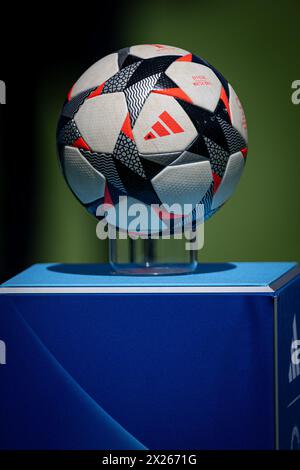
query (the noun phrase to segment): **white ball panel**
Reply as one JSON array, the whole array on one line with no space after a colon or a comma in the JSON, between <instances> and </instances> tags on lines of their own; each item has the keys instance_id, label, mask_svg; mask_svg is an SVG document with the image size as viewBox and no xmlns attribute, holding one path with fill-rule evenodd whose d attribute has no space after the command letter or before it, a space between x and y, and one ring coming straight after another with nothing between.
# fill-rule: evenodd
<instances>
[{"instance_id":1,"label":"white ball panel","mask_svg":"<svg viewBox=\"0 0 300 470\"><path fill-rule=\"evenodd\" d=\"M210 186L212 181L212 173L209 161L201 161L199 162L176 166L168 166L152 179L152 184L162 203L170 205L177 203L178 204L195 204L200 203Z\"/></svg>"},{"instance_id":2,"label":"white ball panel","mask_svg":"<svg viewBox=\"0 0 300 470\"><path fill-rule=\"evenodd\" d=\"M93 151L103 153L112 153L122 126L128 111L124 94L121 91L120 93L106 94L94 97L85 101L75 116L75 121L81 134Z\"/></svg>"},{"instance_id":3,"label":"white ball panel","mask_svg":"<svg viewBox=\"0 0 300 470\"><path fill-rule=\"evenodd\" d=\"M108 55L98 61L89 68L83 74L77 81L72 89L71 94L71 98L75 97L78 94L86 90L100 85L108 79L113 75L118 72L118 56L117 52L112 54Z\"/></svg>"},{"instance_id":4,"label":"white ball panel","mask_svg":"<svg viewBox=\"0 0 300 470\"><path fill-rule=\"evenodd\" d=\"M247 125L244 111L240 101L237 95L231 85L229 83L229 103L231 114L231 118L233 127L240 133L247 143L248 141Z\"/></svg>"},{"instance_id":5,"label":"white ball panel","mask_svg":"<svg viewBox=\"0 0 300 470\"><path fill-rule=\"evenodd\" d=\"M198 155L188 151L184 151L178 158L171 163L171 165L180 165L184 164L193 163L201 161L208 161L208 159L204 157Z\"/></svg>"},{"instance_id":6,"label":"white ball panel","mask_svg":"<svg viewBox=\"0 0 300 470\"><path fill-rule=\"evenodd\" d=\"M190 62L180 62L175 61L170 65L166 71L166 75L172 80L187 94L194 104L210 111L214 111L220 97L221 89L221 83L217 77L211 69L203 65Z\"/></svg>"},{"instance_id":7,"label":"white ball panel","mask_svg":"<svg viewBox=\"0 0 300 470\"><path fill-rule=\"evenodd\" d=\"M144 45L135 45L130 48L130 54L138 57L144 59L160 56L169 55L178 55L182 56L188 54L189 52L179 48L171 46L158 44L146 44Z\"/></svg>"},{"instance_id":8,"label":"white ball panel","mask_svg":"<svg viewBox=\"0 0 300 470\"><path fill-rule=\"evenodd\" d=\"M188 116L183 109L173 97L159 94L151 93L147 99L140 113L133 129L133 133L139 152L145 154L169 152L177 152L185 150L188 145L196 138L197 132L193 124ZM183 130L177 133L172 131L159 116L166 112ZM155 133L155 138L149 140L145 140L145 136L152 131L152 126L158 122L166 130L167 135L160 136Z\"/></svg>"},{"instance_id":9,"label":"white ball panel","mask_svg":"<svg viewBox=\"0 0 300 470\"><path fill-rule=\"evenodd\" d=\"M229 199L235 190L242 174L244 167L244 158L241 152L236 153L231 155L228 160L225 172L222 178L220 185L217 190L213 198L211 208L214 209L218 208L218 207Z\"/></svg>"},{"instance_id":10,"label":"white ball panel","mask_svg":"<svg viewBox=\"0 0 300 470\"><path fill-rule=\"evenodd\" d=\"M96 171L82 155L78 148L70 147L65 147L64 152L64 169L66 178L71 188L82 203L88 203L104 196L105 184L105 177L100 172Z\"/></svg>"}]
</instances>

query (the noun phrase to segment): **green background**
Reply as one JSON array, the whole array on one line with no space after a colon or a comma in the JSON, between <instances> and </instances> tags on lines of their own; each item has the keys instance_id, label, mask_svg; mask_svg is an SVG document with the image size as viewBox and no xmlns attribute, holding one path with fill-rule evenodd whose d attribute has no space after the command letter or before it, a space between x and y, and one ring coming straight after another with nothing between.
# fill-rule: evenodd
<instances>
[{"instance_id":1,"label":"green background","mask_svg":"<svg viewBox=\"0 0 300 470\"><path fill-rule=\"evenodd\" d=\"M247 118L249 134L249 152L246 168L237 190L232 198L205 226L205 245L199 256L199 261L278 260L300 260L300 185L299 181L300 171L299 138L300 107L291 103L291 82L300 78L299 35L300 3L295 1L276 2L255 0L250 2L232 1L158 1L154 0L150 2L132 2L123 16L119 32L119 48L140 43L158 43L174 45L191 51L207 60L220 70L233 86L242 101ZM39 116L36 129L39 163L40 196L37 205L38 221L32 241L32 254L35 261L70 262L96 262L107 260L107 243L99 241L95 234L96 222L77 201L67 187L58 167L55 148L55 128L60 109L68 89L77 78L75 71L53 70L52 75L48 73L40 83L40 98L37 103Z\"/></svg>"}]
</instances>

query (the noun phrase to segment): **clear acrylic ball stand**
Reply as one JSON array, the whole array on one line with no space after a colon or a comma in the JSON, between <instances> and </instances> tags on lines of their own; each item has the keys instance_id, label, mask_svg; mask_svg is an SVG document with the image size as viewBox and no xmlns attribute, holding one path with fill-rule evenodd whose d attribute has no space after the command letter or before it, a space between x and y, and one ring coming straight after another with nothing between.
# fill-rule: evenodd
<instances>
[{"instance_id":1,"label":"clear acrylic ball stand","mask_svg":"<svg viewBox=\"0 0 300 470\"><path fill-rule=\"evenodd\" d=\"M111 265L117 274L132 275L166 275L192 273L197 268L197 250L186 250L186 240L183 236L182 240L173 238L167 239L153 239L149 238L143 239L139 238L135 240L129 238L124 240L119 238L109 240L109 260Z\"/></svg>"}]
</instances>

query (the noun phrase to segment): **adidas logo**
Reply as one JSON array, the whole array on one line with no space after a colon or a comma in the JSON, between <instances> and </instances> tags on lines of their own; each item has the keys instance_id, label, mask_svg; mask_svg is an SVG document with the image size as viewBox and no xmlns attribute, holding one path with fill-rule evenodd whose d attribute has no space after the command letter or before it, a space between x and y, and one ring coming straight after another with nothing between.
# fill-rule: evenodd
<instances>
[{"instance_id":1,"label":"adidas logo","mask_svg":"<svg viewBox=\"0 0 300 470\"><path fill-rule=\"evenodd\" d=\"M159 120L155 122L151 128L152 130L144 136L144 140L150 140L154 139L158 137L163 137L171 134L175 134L184 132L184 130L176 120L166 111L165 111L159 115Z\"/></svg>"},{"instance_id":2,"label":"adidas logo","mask_svg":"<svg viewBox=\"0 0 300 470\"><path fill-rule=\"evenodd\" d=\"M297 331L296 317L294 314L293 325L293 333L291 345L291 361L289 369L289 383L290 383L297 378L300 374L300 340L298 336Z\"/></svg>"}]
</instances>

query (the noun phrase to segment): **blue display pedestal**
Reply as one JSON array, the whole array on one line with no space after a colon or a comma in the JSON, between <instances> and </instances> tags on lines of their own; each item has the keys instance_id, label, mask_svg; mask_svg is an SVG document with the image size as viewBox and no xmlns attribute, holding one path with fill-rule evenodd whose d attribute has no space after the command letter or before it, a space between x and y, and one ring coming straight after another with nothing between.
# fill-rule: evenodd
<instances>
[{"instance_id":1,"label":"blue display pedestal","mask_svg":"<svg viewBox=\"0 0 300 470\"><path fill-rule=\"evenodd\" d=\"M4 284L0 289L0 449L267 449L300 447L300 345L298 333L300 329L300 275L296 263L225 263L200 265L196 273L183 276L149 277L122 277L110 272L110 266L46 264L35 265Z\"/></svg>"}]
</instances>

